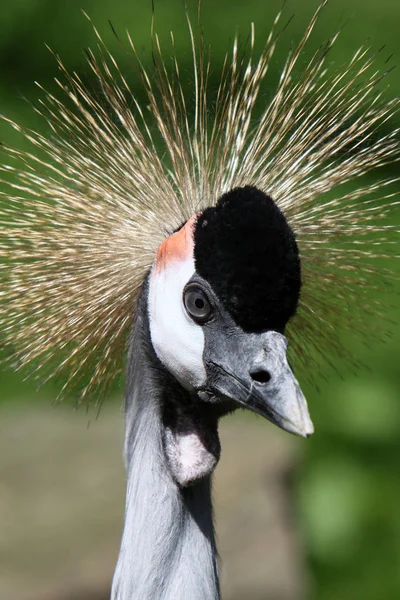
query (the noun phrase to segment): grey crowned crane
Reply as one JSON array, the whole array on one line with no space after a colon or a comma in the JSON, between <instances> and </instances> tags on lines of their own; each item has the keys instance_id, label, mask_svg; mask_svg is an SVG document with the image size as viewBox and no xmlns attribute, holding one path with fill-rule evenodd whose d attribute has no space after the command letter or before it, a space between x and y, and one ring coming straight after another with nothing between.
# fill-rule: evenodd
<instances>
[{"instance_id":1,"label":"grey crowned crane","mask_svg":"<svg viewBox=\"0 0 400 600\"><path fill-rule=\"evenodd\" d=\"M292 370L314 371L320 361L345 352L339 333L346 328L353 334L369 333L366 316L379 310L379 301L370 294L377 271L375 259L391 255L392 230L386 219L392 213L395 180L364 181L362 177L369 171L399 159L399 145L394 131L377 134L398 108L398 100L384 102L379 85L383 78L367 48L360 48L340 71L330 72L325 63L337 35L316 51L299 76L295 68L325 3L320 4L297 48L289 54L273 97L265 107L259 93L278 40L279 14L261 55L254 59L254 29L247 58L239 54L237 39L214 98L208 84L209 60L201 35L197 40L188 18L194 60L195 112L190 118L190 95L181 84L179 62L173 52L171 70L166 67L158 37L153 37L154 74L148 75L129 36L127 45L148 100L145 111L97 32L101 58L88 51L88 61L102 93L100 101L88 91L77 74L69 74L57 58L63 78L58 80L65 102L45 92L39 109L51 130L49 137L12 123L33 146L32 152L7 147L6 184L2 206L0 252L3 259L0 323L4 342L13 347L16 365L37 364L41 378L68 372L66 386L78 382L84 398L99 397L121 367L128 346L125 416L126 424L125 455L128 475L125 526L112 589L112 600L217 600L220 596L212 514L211 477L220 456L218 421L237 408L249 408L285 430L307 438L313 431L306 402ZM262 110L257 122L252 117L255 106ZM356 187L335 189L355 179Z\"/></svg>"},{"instance_id":2,"label":"grey crowned crane","mask_svg":"<svg viewBox=\"0 0 400 600\"><path fill-rule=\"evenodd\" d=\"M113 598L173 598L214 599L219 597L218 579L210 493L210 477L219 459L218 420L237 407L250 408L286 430L304 436L314 432L305 399L287 361L284 328L297 307L300 289L300 263L294 235L276 204L260 190L250 186L235 189L223 195L216 205L193 217L158 247L153 266L142 287L131 339L126 402L126 456L128 472L126 519L120 555L114 579Z\"/></svg>"}]
</instances>

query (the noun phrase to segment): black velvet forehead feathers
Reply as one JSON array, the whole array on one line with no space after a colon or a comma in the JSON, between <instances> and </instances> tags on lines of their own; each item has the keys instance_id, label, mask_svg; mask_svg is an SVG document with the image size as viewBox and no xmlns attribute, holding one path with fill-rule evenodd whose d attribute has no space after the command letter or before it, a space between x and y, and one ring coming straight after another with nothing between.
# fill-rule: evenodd
<instances>
[{"instance_id":1,"label":"black velvet forehead feathers","mask_svg":"<svg viewBox=\"0 0 400 600\"><path fill-rule=\"evenodd\" d=\"M255 187L248 186L234 189L222 196L215 207L207 208L198 218L194 234L194 254L197 273L209 282L215 293L239 326L246 331L276 330L282 332L291 316L295 313L299 298L301 283L301 275L299 253L294 234L281 211L270 197Z\"/></svg>"}]
</instances>

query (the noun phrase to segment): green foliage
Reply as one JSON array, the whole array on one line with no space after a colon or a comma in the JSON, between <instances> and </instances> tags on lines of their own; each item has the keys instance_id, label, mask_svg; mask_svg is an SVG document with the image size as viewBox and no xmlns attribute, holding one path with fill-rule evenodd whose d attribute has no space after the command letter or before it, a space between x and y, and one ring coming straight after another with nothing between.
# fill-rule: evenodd
<instances>
[{"instance_id":1,"label":"green foliage","mask_svg":"<svg viewBox=\"0 0 400 600\"><path fill-rule=\"evenodd\" d=\"M394 337L383 345L372 339L366 348L356 346L355 353L361 356L368 368L352 375L345 364L338 365L340 375L329 374L329 384L321 380L319 391L308 389L311 410L316 428L316 435L304 445L307 454L303 473L299 483L299 499L313 579L313 598L320 600L394 600L400 596L400 440L399 432L400 416L399 328L397 324L389 324ZM151 63L150 43L151 3L120 0L74 0L70 2L51 2L47 0L15 0L1 3L0 12L0 113L32 127L45 127L32 112L31 103L35 103L40 93L33 83L36 79L47 89L55 89L56 63L44 42L61 56L67 68L89 75L82 52L86 46L95 47L96 41L90 25L79 9L86 10L109 45L119 54L118 44L106 22L109 18L122 37L127 27L146 62ZM309 45L309 54L340 26L346 25L332 59L337 65L348 59L357 47L369 37L371 47L378 50L385 44L381 60L382 66L389 54L396 54L389 66L399 61L400 53L398 33L400 6L398 0L335 0L326 10ZM257 45L261 46L275 14L281 6L281 1L203 0L203 23L206 40L211 44L213 60L212 82L218 83L219 70L233 34L238 31L245 44L251 21L255 21ZM187 85L192 83L189 43L181 2L177 0L156 1L156 28L160 33L163 44L168 44L168 30L174 30L177 48L184 62L187 57ZM286 11L288 18L293 12L297 15L285 32L274 61L270 80L275 81L291 42L298 39L317 2L305 0L301 2L289 2ZM8 372L1 376L1 401L35 396L34 383L21 383L21 376ZM7 124L0 122L0 139L21 147L21 140ZM389 76L389 98L400 93L400 78ZM123 70L134 84L132 67L121 51L119 59ZM39 392L35 397L51 398L54 388L46 388L46 392ZM397 312L393 307L388 315L396 322ZM196 2L191 0L188 7L195 12Z\"/></svg>"}]
</instances>

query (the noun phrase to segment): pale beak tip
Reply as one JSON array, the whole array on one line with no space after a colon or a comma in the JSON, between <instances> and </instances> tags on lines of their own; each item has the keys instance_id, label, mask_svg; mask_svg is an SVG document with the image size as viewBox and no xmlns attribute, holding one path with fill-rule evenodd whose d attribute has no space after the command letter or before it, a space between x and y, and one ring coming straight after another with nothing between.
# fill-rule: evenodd
<instances>
[{"instance_id":1,"label":"pale beak tip","mask_svg":"<svg viewBox=\"0 0 400 600\"><path fill-rule=\"evenodd\" d=\"M305 438L309 438L314 432L314 426L311 419L306 400L298 385L297 387L298 395L297 393L298 409L297 416L298 434Z\"/></svg>"},{"instance_id":2,"label":"pale beak tip","mask_svg":"<svg viewBox=\"0 0 400 600\"><path fill-rule=\"evenodd\" d=\"M308 422L303 424L292 429L293 434L300 436L298 437L309 438L314 432L314 427L311 421Z\"/></svg>"},{"instance_id":3,"label":"pale beak tip","mask_svg":"<svg viewBox=\"0 0 400 600\"><path fill-rule=\"evenodd\" d=\"M308 425L305 429L303 437L308 438L315 432L314 427L311 421L310 421Z\"/></svg>"},{"instance_id":4,"label":"pale beak tip","mask_svg":"<svg viewBox=\"0 0 400 600\"><path fill-rule=\"evenodd\" d=\"M309 438L314 432L314 426L311 420L305 399L302 394L299 399L302 402L299 402L296 408L292 412L290 420L287 420L285 424L284 429L300 437Z\"/></svg>"},{"instance_id":5,"label":"pale beak tip","mask_svg":"<svg viewBox=\"0 0 400 600\"><path fill-rule=\"evenodd\" d=\"M307 438L309 438L314 432L314 426L309 415L307 409L307 414L303 416L303 422L300 428L299 429L299 433L302 437Z\"/></svg>"}]
</instances>

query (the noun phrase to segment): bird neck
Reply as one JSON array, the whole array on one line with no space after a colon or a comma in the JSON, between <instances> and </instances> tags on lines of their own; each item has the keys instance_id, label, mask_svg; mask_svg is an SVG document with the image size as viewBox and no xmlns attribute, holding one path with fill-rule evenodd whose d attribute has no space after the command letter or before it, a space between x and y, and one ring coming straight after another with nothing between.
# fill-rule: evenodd
<instances>
[{"instance_id":1,"label":"bird neck","mask_svg":"<svg viewBox=\"0 0 400 600\"><path fill-rule=\"evenodd\" d=\"M125 458L128 478L124 528L120 552L112 586L112 600L188 600L216 600L220 598L218 579L215 541L213 527L210 478L206 477L190 487L180 488L172 476L166 458L163 445L163 405L174 392L174 386L156 359L149 340L147 315L140 301L133 331L129 361L126 412Z\"/></svg>"}]
</instances>

